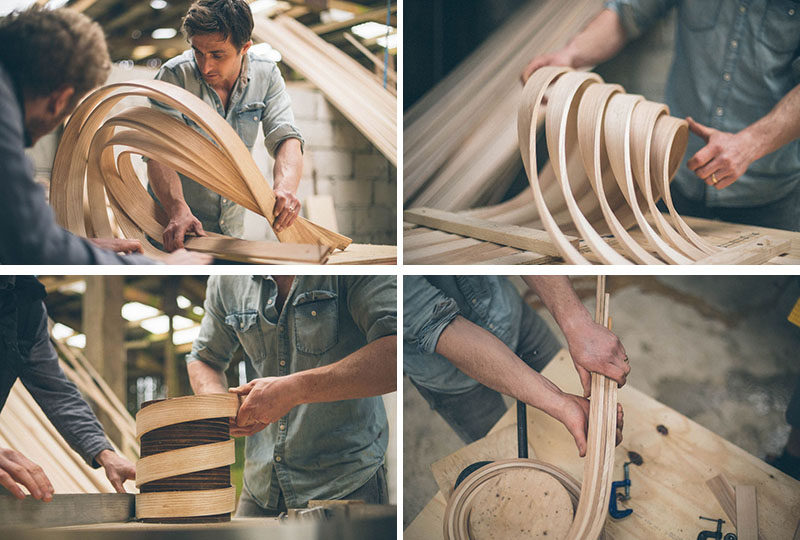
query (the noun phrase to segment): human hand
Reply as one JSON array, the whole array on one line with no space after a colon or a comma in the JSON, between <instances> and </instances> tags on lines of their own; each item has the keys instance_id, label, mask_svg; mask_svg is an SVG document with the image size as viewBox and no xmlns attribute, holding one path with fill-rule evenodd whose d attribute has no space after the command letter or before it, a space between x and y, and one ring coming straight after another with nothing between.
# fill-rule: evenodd
<instances>
[{"instance_id":1,"label":"human hand","mask_svg":"<svg viewBox=\"0 0 800 540\"><path fill-rule=\"evenodd\" d=\"M591 373L599 373L617 382L620 388L624 385L630 369L625 350L618 337L602 325L598 324L587 317L573 320L571 325L565 330L569 351L576 369L579 375L584 391L584 397L589 397L591 392Z\"/></svg>"},{"instance_id":2,"label":"human hand","mask_svg":"<svg viewBox=\"0 0 800 540\"><path fill-rule=\"evenodd\" d=\"M274 219L273 226L276 232L281 232L293 224L298 217L301 207L301 203L294 193L288 190L276 189L274 192L276 199L275 205L273 211Z\"/></svg>"},{"instance_id":3,"label":"human hand","mask_svg":"<svg viewBox=\"0 0 800 540\"><path fill-rule=\"evenodd\" d=\"M170 265L203 265L210 264L213 259L210 255L196 252L188 251L185 249L179 249L171 253L164 259L164 263Z\"/></svg>"},{"instance_id":4,"label":"human hand","mask_svg":"<svg viewBox=\"0 0 800 540\"><path fill-rule=\"evenodd\" d=\"M580 457L586 456L590 404L589 400L583 397L570 394L564 394L565 400L564 404L555 414L556 419L563 423L573 437L578 448ZM616 440L615 445L619 445L623 439L622 433L624 422L624 416L622 405L618 403L617 408L616 431Z\"/></svg>"},{"instance_id":5,"label":"human hand","mask_svg":"<svg viewBox=\"0 0 800 540\"><path fill-rule=\"evenodd\" d=\"M98 454L95 459L104 469L107 477L117 493L126 493L123 483L127 480L135 480L135 466L127 459L117 454L111 450L105 449Z\"/></svg>"},{"instance_id":6,"label":"human hand","mask_svg":"<svg viewBox=\"0 0 800 540\"><path fill-rule=\"evenodd\" d=\"M238 411L236 419L236 426L244 431L255 423L262 426L252 432L258 431L268 425L277 421L288 413L291 409L300 404L301 400L297 386L293 383L294 379L290 375L280 377L269 377L254 379L244 385L228 390L244 397Z\"/></svg>"},{"instance_id":7,"label":"human hand","mask_svg":"<svg viewBox=\"0 0 800 540\"><path fill-rule=\"evenodd\" d=\"M752 139L747 131L741 131L735 134L721 131L701 125L688 116L689 129L704 140L707 144L691 157L687 162L687 167L708 185L720 190L730 185L746 172L751 163L757 159L757 142Z\"/></svg>"},{"instance_id":8,"label":"human hand","mask_svg":"<svg viewBox=\"0 0 800 540\"><path fill-rule=\"evenodd\" d=\"M89 240L98 247L118 253L130 254L135 253L143 253L143 249L140 241L133 239L105 238L93 238Z\"/></svg>"},{"instance_id":9,"label":"human hand","mask_svg":"<svg viewBox=\"0 0 800 540\"><path fill-rule=\"evenodd\" d=\"M520 75L521 82L524 85L533 73L540 68L546 66L562 66L573 67L573 56L569 51L567 46L557 51L550 53L537 56L531 60Z\"/></svg>"},{"instance_id":10,"label":"human hand","mask_svg":"<svg viewBox=\"0 0 800 540\"><path fill-rule=\"evenodd\" d=\"M193 215L188 207L184 205L170 217L170 220L163 232L162 239L164 247L169 253L184 247L184 239L187 234L193 234L199 236L207 236L200 221Z\"/></svg>"},{"instance_id":11,"label":"human hand","mask_svg":"<svg viewBox=\"0 0 800 540\"><path fill-rule=\"evenodd\" d=\"M47 502L51 501L54 489L41 467L37 465L15 450L0 448L0 484L10 491L17 499L25 499L25 494L18 484L24 485L35 499Z\"/></svg>"}]
</instances>

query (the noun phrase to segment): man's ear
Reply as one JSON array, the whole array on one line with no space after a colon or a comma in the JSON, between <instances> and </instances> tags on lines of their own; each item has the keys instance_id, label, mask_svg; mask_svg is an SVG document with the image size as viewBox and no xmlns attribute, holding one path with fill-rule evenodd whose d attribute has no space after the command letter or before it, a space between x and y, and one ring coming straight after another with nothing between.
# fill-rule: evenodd
<instances>
[{"instance_id":1,"label":"man's ear","mask_svg":"<svg viewBox=\"0 0 800 540\"><path fill-rule=\"evenodd\" d=\"M73 86L66 86L56 90L50 94L47 105L47 113L50 114L54 117L58 117L68 112L67 108L71 103L75 90Z\"/></svg>"},{"instance_id":2,"label":"man's ear","mask_svg":"<svg viewBox=\"0 0 800 540\"><path fill-rule=\"evenodd\" d=\"M251 40L247 41L242 47L241 52L242 55L246 54L246 53L251 46L253 45L253 41Z\"/></svg>"}]
</instances>

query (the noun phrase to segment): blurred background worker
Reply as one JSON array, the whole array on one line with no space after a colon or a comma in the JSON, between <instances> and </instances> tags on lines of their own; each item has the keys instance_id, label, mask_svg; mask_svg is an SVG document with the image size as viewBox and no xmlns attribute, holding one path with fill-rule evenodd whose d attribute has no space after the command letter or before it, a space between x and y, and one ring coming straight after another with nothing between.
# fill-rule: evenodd
<instances>
[{"instance_id":1,"label":"blurred background worker","mask_svg":"<svg viewBox=\"0 0 800 540\"><path fill-rule=\"evenodd\" d=\"M792 0L778 2L767 0L610 0L601 12L562 49L533 58L521 75L524 83L539 67L551 65L585 68L604 62L616 55L627 42L640 36L675 6L678 10L674 57L666 87L665 100L673 116L687 119L691 131L685 165L678 170L671 191L676 208L681 214L753 225L800 231L800 55L800 3Z\"/></svg>"}]
</instances>

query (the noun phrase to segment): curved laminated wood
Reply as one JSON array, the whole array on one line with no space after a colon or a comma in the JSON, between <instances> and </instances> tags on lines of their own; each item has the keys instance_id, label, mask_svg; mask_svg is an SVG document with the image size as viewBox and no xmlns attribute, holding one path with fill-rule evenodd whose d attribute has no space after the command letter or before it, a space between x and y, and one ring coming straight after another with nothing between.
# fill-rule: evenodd
<instances>
[{"instance_id":1,"label":"curved laminated wood","mask_svg":"<svg viewBox=\"0 0 800 540\"><path fill-rule=\"evenodd\" d=\"M159 258L165 254L145 241L145 235L159 239L168 220L165 214L147 192L136 174L131 159L134 154L154 159L193 179L205 187L263 216L273 224L274 193L260 173L247 148L227 121L196 96L177 86L157 80L110 84L95 90L76 109L66 126L54 161L50 198L58 223L75 234L91 237L111 237L115 234L105 207L107 199L117 223L127 237L140 239L147 255ZM292 226L276 234L281 242L329 246L344 250L351 240L299 217ZM147 97L175 109L202 129L205 136L174 117L147 107L133 107L107 118L112 108L127 96ZM84 189L88 198L88 210L84 211Z\"/></svg>"},{"instance_id":2,"label":"curved laminated wood","mask_svg":"<svg viewBox=\"0 0 800 540\"><path fill-rule=\"evenodd\" d=\"M537 216L531 215L527 219L538 218L567 262L573 264L590 264L584 254L564 240L573 227L595 259L606 264L688 264L720 251L692 231L676 212L669 193L669 184L682 160L688 138L688 129L685 121L670 117L666 106L646 101L640 96L627 95L619 85L606 85L597 74L577 72L565 67L546 66L536 71L526 83L518 112L518 132L521 156L531 185ZM539 172L536 161L536 128L543 116L551 169L545 168ZM655 204L663 197L669 212L671 223L659 211ZM637 224L645 241L637 241L626 231ZM521 206L504 204L518 216L524 216ZM604 237L607 231L614 235L615 243ZM486 210L481 217L488 213L497 214L497 210Z\"/></svg>"},{"instance_id":3,"label":"curved laminated wood","mask_svg":"<svg viewBox=\"0 0 800 540\"><path fill-rule=\"evenodd\" d=\"M208 394L146 402L136 416L137 436L141 442L141 457L137 466L136 484L140 491L136 498L136 516L144 521L172 523L229 521L235 502L235 490L230 483L230 466L235 460L235 445L230 436L230 417L235 416L238 409L238 396L231 394Z\"/></svg>"},{"instance_id":4,"label":"curved laminated wood","mask_svg":"<svg viewBox=\"0 0 800 540\"><path fill-rule=\"evenodd\" d=\"M170 477L233 464L235 460L235 442L230 440L172 450L140 458L137 463L136 470L136 486L138 487L146 483Z\"/></svg>"},{"instance_id":5,"label":"curved laminated wood","mask_svg":"<svg viewBox=\"0 0 800 540\"><path fill-rule=\"evenodd\" d=\"M144 434L159 428L179 423L212 418L227 417L235 417L238 411L239 403L239 398L236 394L220 393L180 397L154 403L140 410L136 415L136 426L137 438L141 439Z\"/></svg>"},{"instance_id":6,"label":"curved laminated wood","mask_svg":"<svg viewBox=\"0 0 800 540\"><path fill-rule=\"evenodd\" d=\"M211 514L228 514L235 509L236 499L236 488L231 486L226 488L196 491L171 491L147 493L140 493L136 495L136 519L152 519L171 518L177 516L189 518L205 516Z\"/></svg>"}]
</instances>

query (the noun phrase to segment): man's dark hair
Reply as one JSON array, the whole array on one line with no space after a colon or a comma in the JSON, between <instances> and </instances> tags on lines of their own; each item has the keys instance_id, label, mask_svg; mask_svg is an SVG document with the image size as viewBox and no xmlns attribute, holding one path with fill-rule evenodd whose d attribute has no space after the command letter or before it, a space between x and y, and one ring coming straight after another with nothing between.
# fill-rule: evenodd
<instances>
[{"instance_id":1,"label":"man's dark hair","mask_svg":"<svg viewBox=\"0 0 800 540\"><path fill-rule=\"evenodd\" d=\"M44 97L59 89L70 86L75 90L72 100L73 106L89 91L105 82L111 70L111 63L105 38L101 27L83 14L70 9L48 10L35 5L27 10L12 13L0 20L0 62L25 95L35 97Z\"/></svg>"},{"instance_id":2,"label":"man's dark hair","mask_svg":"<svg viewBox=\"0 0 800 540\"><path fill-rule=\"evenodd\" d=\"M239 51L250 39L254 24L251 10L246 0L197 0L192 4L182 22L182 29L187 38L200 34L220 33L224 39L230 38L233 45Z\"/></svg>"}]
</instances>

